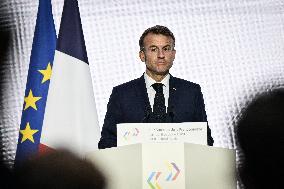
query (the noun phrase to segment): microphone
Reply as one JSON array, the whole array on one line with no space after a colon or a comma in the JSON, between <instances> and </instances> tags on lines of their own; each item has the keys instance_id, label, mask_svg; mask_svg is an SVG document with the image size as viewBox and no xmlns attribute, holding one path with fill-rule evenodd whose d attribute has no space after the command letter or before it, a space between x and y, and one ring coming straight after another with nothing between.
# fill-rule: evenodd
<instances>
[{"instance_id":1,"label":"microphone","mask_svg":"<svg viewBox=\"0 0 284 189\"><path fill-rule=\"evenodd\" d=\"M167 122L170 123L174 123L174 117L175 115L174 110L174 106L172 105L170 106L168 106L167 111L167 116L168 114L167 118Z\"/></svg>"},{"instance_id":2,"label":"microphone","mask_svg":"<svg viewBox=\"0 0 284 189\"><path fill-rule=\"evenodd\" d=\"M145 115L142 120L142 123L148 123L149 120L151 115L152 111L151 107L148 105L146 105L145 110Z\"/></svg>"}]
</instances>

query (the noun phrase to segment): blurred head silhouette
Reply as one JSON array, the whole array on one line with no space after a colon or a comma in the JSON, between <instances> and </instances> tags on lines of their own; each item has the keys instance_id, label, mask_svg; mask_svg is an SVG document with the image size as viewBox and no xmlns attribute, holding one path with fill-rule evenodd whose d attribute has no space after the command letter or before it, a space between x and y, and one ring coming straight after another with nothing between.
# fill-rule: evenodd
<instances>
[{"instance_id":1,"label":"blurred head silhouette","mask_svg":"<svg viewBox=\"0 0 284 189\"><path fill-rule=\"evenodd\" d=\"M268 189L279 188L284 188L284 184L283 180L284 176L284 89L278 89L273 91L265 93L258 97L247 107L242 116L237 127L237 135L239 143L244 155L244 160L243 164L240 168L240 176L245 187L250 189L255 188L259 189L264 188Z\"/></svg>"},{"instance_id":2,"label":"blurred head silhouette","mask_svg":"<svg viewBox=\"0 0 284 189\"><path fill-rule=\"evenodd\" d=\"M100 171L92 164L85 160L79 158L73 154L67 151L54 151L43 155L37 156L25 162L20 166L15 168L15 178L17 182L17 188L26 188L33 189L37 188L46 189L61 189L65 188L72 189L77 189L81 188L88 189L101 189L105 188L105 181L104 177Z\"/></svg>"},{"instance_id":3,"label":"blurred head silhouette","mask_svg":"<svg viewBox=\"0 0 284 189\"><path fill-rule=\"evenodd\" d=\"M7 58L8 51L10 40L11 35L8 26L7 28L7 23L5 23L5 21L7 17L6 11L4 11L0 8L0 60L0 110L0 114L2 114L3 110L2 106L4 103L2 102L2 98L4 98L3 91L5 90L3 85L4 83L3 79L5 74L6 74L5 70L5 66L4 64ZM5 148L7 149L4 144L4 140L3 136L5 136L5 132L6 132L2 125L0 125L0 177L1 179L0 188L9 188L11 187L12 177L10 169L8 168L6 164L7 162L4 161ZM1 8L2 6L2 1L0 1L0 6Z\"/></svg>"}]
</instances>

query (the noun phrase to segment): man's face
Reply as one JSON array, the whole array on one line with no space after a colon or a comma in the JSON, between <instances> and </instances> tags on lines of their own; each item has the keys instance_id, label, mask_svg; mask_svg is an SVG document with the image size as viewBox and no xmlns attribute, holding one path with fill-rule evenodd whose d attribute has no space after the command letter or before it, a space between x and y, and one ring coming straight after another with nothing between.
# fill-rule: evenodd
<instances>
[{"instance_id":1,"label":"man's face","mask_svg":"<svg viewBox=\"0 0 284 189\"><path fill-rule=\"evenodd\" d=\"M144 50L140 51L139 56L142 62L145 62L146 66L146 73L151 76L156 76L158 75L163 76L169 73L169 69L172 67L175 56L176 51L174 49L173 39L171 37L158 34L148 33L144 39Z\"/></svg>"}]
</instances>

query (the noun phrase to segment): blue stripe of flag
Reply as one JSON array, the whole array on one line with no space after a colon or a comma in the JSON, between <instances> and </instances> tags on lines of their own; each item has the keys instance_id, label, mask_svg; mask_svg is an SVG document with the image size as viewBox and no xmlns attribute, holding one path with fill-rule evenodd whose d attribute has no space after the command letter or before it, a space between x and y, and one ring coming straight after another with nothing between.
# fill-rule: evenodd
<instances>
[{"instance_id":1,"label":"blue stripe of flag","mask_svg":"<svg viewBox=\"0 0 284 189\"><path fill-rule=\"evenodd\" d=\"M65 0L63 10L60 27L57 44L57 50L64 53L83 61L88 64L88 60L87 55L83 33L78 4L77 0Z\"/></svg>"}]
</instances>

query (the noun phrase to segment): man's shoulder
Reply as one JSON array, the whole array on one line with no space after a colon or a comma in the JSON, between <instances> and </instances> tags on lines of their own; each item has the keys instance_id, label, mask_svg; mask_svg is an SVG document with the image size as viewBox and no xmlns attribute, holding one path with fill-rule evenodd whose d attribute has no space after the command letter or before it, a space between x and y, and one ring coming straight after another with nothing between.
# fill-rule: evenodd
<instances>
[{"instance_id":1,"label":"man's shoulder","mask_svg":"<svg viewBox=\"0 0 284 189\"><path fill-rule=\"evenodd\" d=\"M200 91L200 85L196 83L183 79L175 77L172 76L172 78L173 82L176 87L184 87L194 89L199 89Z\"/></svg>"},{"instance_id":2,"label":"man's shoulder","mask_svg":"<svg viewBox=\"0 0 284 189\"><path fill-rule=\"evenodd\" d=\"M141 83L143 79L142 77L138 78L137 78L127 82L121 84L114 87L114 89L119 90L123 90L134 89L134 87Z\"/></svg>"}]
</instances>

